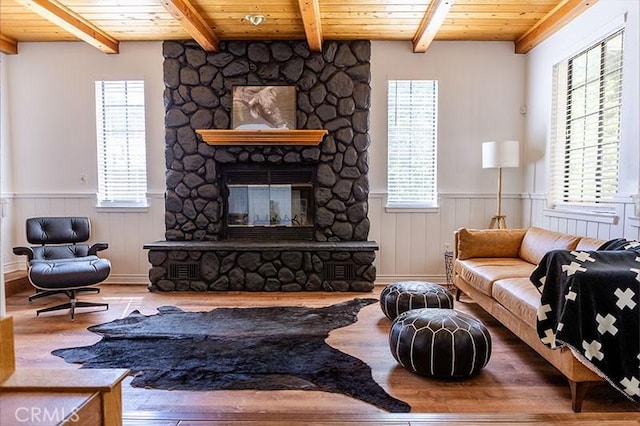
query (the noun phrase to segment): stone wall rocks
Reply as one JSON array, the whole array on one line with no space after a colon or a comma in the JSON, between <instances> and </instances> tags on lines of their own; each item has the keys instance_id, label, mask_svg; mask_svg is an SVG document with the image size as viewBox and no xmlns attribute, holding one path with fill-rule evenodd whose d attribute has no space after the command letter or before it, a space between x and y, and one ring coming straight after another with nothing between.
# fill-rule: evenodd
<instances>
[{"instance_id":1,"label":"stone wall rocks","mask_svg":"<svg viewBox=\"0 0 640 426\"><path fill-rule=\"evenodd\" d=\"M193 41L166 41L163 45L164 63L167 183L166 202L166 239L171 241L192 240L219 240L223 231L222 204L219 164L318 164L318 185L316 191L316 206L331 205L347 215L321 211L317 215L315 237L316 241L366 241L369 229L367 215L368 176L367 149L369 143L370 65L370 43L366 41L339 42L335 41L326 42L321 53L312 53L303 41L237 41L220 43L220 52L206 53ZM232 88L237 85L294 85L297 93L297 128L330 130L319 147L212 147L201 141L195 130L206 128L229 128L232 121Z\"/></svg>"},{"instance_id":2,"label":"stone wall rocks","mask_svg":"<svg viewBox=\"0 0 640 426\"><path fill-rule=\"evenodd\" d=\"M166 291L224 291L228 290L265 291L353 291L364 292L373 290L376 271L372 263L375 257L374 251L365 248L361 251L314 251L310 248L306 250L296 251L285 250L271 251L253 251L249 248L244 248L242 252L232 254L224 250L192 251L167 249L163 256L155 255L150 257L152 267L149 273L151 290ZM195 279L184 279L169 277L167 271L171 269L172 264L198 263L199 277ZM353 275L348 279L326 279L327 268L334 264L341 265L353 263Z\"/></svg>"}]
</instances>

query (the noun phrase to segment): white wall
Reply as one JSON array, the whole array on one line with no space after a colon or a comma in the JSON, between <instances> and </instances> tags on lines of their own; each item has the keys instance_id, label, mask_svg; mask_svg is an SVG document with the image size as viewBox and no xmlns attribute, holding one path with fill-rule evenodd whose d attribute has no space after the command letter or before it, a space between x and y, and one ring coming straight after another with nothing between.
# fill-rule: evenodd
<instances>
[{"instance_id":1,"label":"white wall","mask_svg":"<svg viewBox=\"0 0 640 426\"><path fill-rule=\"evenodd\" d=\"M371 239L379 242L378 273L380 282L401 278L444 279L443 250L452 240L452 231L461 226L484 227L495 210L496 171L481 169L480 148L482 140L515 138L523 140L523 168L505 170L505 209L509 226L539 225L566 232L609 238L620 236L640 238L640 220L634 217L628 195L637 193L640 180L639 82L639 7L637 1L611 0L599 2L568 26L527 55L514 55L512 42L434 42L426 54L413 54L407 42L372 42L372 89L370 165L371 197L370 201ZM92 217L96 239L110 241L109 255L114 262L113 282L145 282L148 266L142 244L163 238L164 226L164 121L161 43L121 43L121 55L106 55L82 43L22 43L19 56L3 56L1 122L1 194L4 204L2 253L7 271L22 266L22 260L11 255L11 246L24 243L24 218L34 215L79 214ZM623 158L620 202L610 205L615 217L578 214L549 215L544 206L547 167L546 150L548 140L551 96L551 67L557 62L585 46L595 35L626 14L624 73ZM96 178L93 80L143 78L146 83L150 210L139 213L105 213L95 211ZM440 209L424 212L388 212L385 208L386 180L386 79L438 79L440 99L438 172ZM88 174L88 184L79 182L82 173ZM519 112L522 105L528 108L525 116Z\"/></svg>"},{"instance_id":2,"label":"white wall","mask_svg":"<svg viewBox=\"0 0 640 426\"><path fill-rule=\"evenodd\" d=\"M379 283L405 277L442 281L444 272L443 252L457 227L485 227L495 211L496 170L482 170L480 152L482 140L519 139L524 142L522 168L504 170L504 207L509 227L539 225L563 231L609 238L622 235L640 239L640 220L632 217L628 194L637 193L640 180L639 83L639 2L632 0L602 0L526 56L514 54L512 42L434 42L425 54L412 54L409 42L372 42L372 88L370 170L371 193L370 202L371 238L381 245L377 260ZM121 43L120 55L106 55L83 43L61 43L20 43L20 55L3 56L0 71L0 198L5 205L1 234L5 271L23 267L23 260L12 255L11 246L25 243L24 219L34 215L87 215L93 219L94 240L109 241L114 282L145 282L149 265L142 244L164 238L164 121L161 43ZM582 48L596 32L626 14L627 23L624 65L623 170L620 202L612 205L616 217L592 215L547 216L544 207L547 168L545 155L548 139L551 97L551 71L553 64ZM147 99L147 152L150 204L149 211L136 213L104 213L95 210L97 182L93 81L103 79L135 79L145 79ZM439 210L411 212L385 210L386 180L386 79L437 79L439 80L439 133L438 172ZM79 179L83 173L89 178L85 185ZM522 105L528 108L525 116L519 112Z\"/></svg>"},{"instance_id":3,"label":"white wall","mask_svg":"<svg viewBox=\"0 0 640 426\"><path fill-rule=\"evenodd\" d=\"M10 159L13 185L1 187L10 204L12 231L10 246L25 243L24 219L36 215L87 215L93 219L94 240L109 241L108 254L113 264L112 282L145 282L149 265L142 244L164 238L164 121L161 43L121 43L120 55L106 55L83 43L21 43L19 55L8 57L9 108L11 112ZM524 102L524 56L514 54L512 43L435 42L426 54L413 54L407 42L372 42L372 87L370 171L371 186L370 215L372 225L370 237L381 245L377 263L380 282L401 278L420 278L440 281L444 279L443 251L446 244L451 244L453 231L461 226L484 227L495 212L496 171L481 169L480 153L482 140L522 138L524 121L519 111ZM387 79L438 79L440 100L438 174L441 207L435 211L390 213L385 210L386 176L386 83ZM103 79L135 79L145 79L147 98L147 154L151 203L149 211L140 213L98 213L94 207L97 184L93 81ZM519 226L522 184L521 169L505 170L505 209L510 226ZM10 255L4 259L10 270L23 267L23 259ZM84 185L80 180L81 174L88 174L88 182Z\"/></svg>"},{"instance_id":4,"label":"white wall","mask_svg":"<svg viewBox=\"0 0 640 426\"><path fill-rule=\"evenodd\" d=\"M145 81L147 146L148 164L164 166L164 122L162 56L161 43L122 43L119 55L107 55L85 43L20 43L20 54L7 57L9 67L12 156L14 167L13 191L20 194L39 193L95 194L97 187L97 177L94 80L141 79ZM164 192L164 170L160 167L150 167L148 175L149 192ZM89 177L85 185L79 177L84 173Z\"/></svg>"},{"instance_id":5,"label":"white wall","mask_svg":"<svg viewBox=\"0 0 640 426\"><path fill-rule=\"evenodd\" d=\"M640 89L639 81L640 64L640 2L633 0L608 0L597 2L564 28L527 54L526 74L527 108L525 131L526 149L524 153L525 161L525 190L529 195L523 207L524 223L606 239L618 237L639 238L639 222L633 213L630 195L638 193L640 180ZM618 23L625 22L623 73L623 104L621 138L621 156L619 193L616 202L606 206L614 215L574 214L558 214L545 209L545 194L548 188L547 176L548 170L548 152L550 129L552 85L552 69L555 64L579 52L615 28Z\"/></svg>"},{"instance_id":6,"label":"white wall","mask_svg":"<svg viewBox=\"0 0 640 426\"><path fill-rule=\"evenodd\" d=\"M372 42L372 86L370 168L371 195L370 199L371 239L377 240L381 247L378 258L378 278L383 282L399 278L415 278L442 281L444 272L443 253L446 245L452 245L454 230L460 227L487 228L490 219L496 212L497 170L481 168L481 142L488 140L523 139L524 117L519 110L525 105L525 55L515 55L513 43L503 42L434 42L424 54L412 54L410 42ZM438 154L438 178L439 208L431 211L386 211L387 117L386 93L388 79L437 79L439 86ZM504 169L504 209L509 227L521 226L522 169Z\"/></svg>"},{"instance_id":7,"label":"white wall","mask_svg":"<svg viewBox=\"0 0 640 426\"><path fill-rule=\"evenodd\" d=\"M145 282L149 267L142 244L164 238L164 123L162 53L161 43L121 43L119 55L107 55L84 43L21 43L19 55L5 56L8 87L3 87L3 96L7 95L6 106L10 114L9 134L2 138L2 147L8 151L8 178L3 180L1 190L11 216L11 236L3 235L3 254L9 252L12 245L26 244L24 225L26 217L52 215L86 215L92 219L93 241L108 241L111 247L106 253L113 263L111 282ZM150 204L149 210L132 213L96 211L97 176L94 81L111 79L144 79L145 85L148 177ZM7 270L24 268L24 259L10 255L4 258ZM82 175L88 176L85 184L81 180Z\"/></svg>"},{"instance_id":8,"label":"white wall","mask_svg":"<svg viewBox=\"0 0 640 426\"><path fill-rule=\"evenodd\" d=\"M525 56L514 54L513 42L433 42L425 54L412 54L410 42L372 42L372 79L371 134L370 165L374 171L370 177L372 192L382 192L386 191L386 136L387 130L386 105L387 79L438 79L439 100L438 141L438 192L443 193L493 193L496 188L497 171L481 169L481 142L489 140L520 139L523 135L524 119L519 108L525 105L524 81ZM521 192L522 188L519 169L504 169L504 192Z\"/></svg>"}]
</instances>

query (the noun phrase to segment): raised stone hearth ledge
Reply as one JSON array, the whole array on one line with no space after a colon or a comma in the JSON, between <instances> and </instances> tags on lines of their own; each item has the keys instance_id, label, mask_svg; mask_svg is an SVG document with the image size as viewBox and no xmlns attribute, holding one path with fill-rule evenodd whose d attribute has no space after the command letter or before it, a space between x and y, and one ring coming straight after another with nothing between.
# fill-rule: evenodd
<instances>
[{"instance_id":1,"label":"raised stone hearth ledge","mask_svg":"<svg viewBox=\"0 0 640 426\"><path fill-rule=\"evenodd\" d=\"M152 266L149 272L150 291L348 291L365 292L373 290L377 271L373 264L378 246L374 241L325 242L300 241L260 242L227 240L223 241L161 241L145 244L143 248L149 250L148 258Z\"/></svg>"},{"instance_id":2,"label":"raised stone hearth ledge","mask_svg":"<svg viewBox=\"0 0 640 426\"><path fill-rule=\"evenodd\" d=\"M196 129L195 132L201 135L203 141L210 145L233 145L238 144L244 146L269 145L288 145L311 146L319 145L323 138L329 132L325 130L253 130Z\"/></svg>"},{"instance_id":3,"label":"raised stone hearth ledge","mask_svg":"<svg viewBox=\"0 0 640 426\"><path fill-rule=\"evenodd\" d=\"M219 250L258 251L287 250L299 250L346 251L374 251L379 249L378 244L374 241L327 242L297 241L256 241L222 240L220 241L160 241L144 244L143 248L153 250L161 249L168 250L184 250L188 251Z\"/></svg>"}]
</instances>

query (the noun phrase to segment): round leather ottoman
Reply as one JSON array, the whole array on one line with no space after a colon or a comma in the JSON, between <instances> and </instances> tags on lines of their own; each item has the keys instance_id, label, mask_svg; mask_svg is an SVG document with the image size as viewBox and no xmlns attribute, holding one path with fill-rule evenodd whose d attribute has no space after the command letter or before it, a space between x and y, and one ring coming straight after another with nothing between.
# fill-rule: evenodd
<instances>
[{"instance_id":1,"label":"round leather ottoman","mask_svg":"<svg viewBox=\"0 0 640 426\"><path fill-rule=\"evenodd\" d=\"M464 313L451 309L417 309L400 314L394 321L390 330L389 341L392 354L401 365L412 372L423 375L441 378L462 378L476 374L488 363L491 353L491 339L487 329L480 321Z\"/></svg>"},{"instance_id":2,"label":"round leather ottoman","mask_svg":"<svg viewBox=\"0 0 640 426\"><path fill-rule=\"evenodd\" d=\"M450 292L443 287L433 283L417 281L394 282L383 289L380 296L380 305L383 312L389 319L394 320L399 314L412 309L429 308L446 308L453 309L454 299Z\"/></svg>"}]
</instances>

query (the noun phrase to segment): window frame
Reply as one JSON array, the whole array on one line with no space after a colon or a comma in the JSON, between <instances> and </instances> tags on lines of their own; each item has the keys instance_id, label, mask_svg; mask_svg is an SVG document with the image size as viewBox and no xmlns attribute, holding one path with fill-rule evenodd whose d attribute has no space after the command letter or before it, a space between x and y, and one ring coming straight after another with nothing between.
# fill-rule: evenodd
<instances>
[{"instance_id":1,"label":"window frame","mask_svg":"<svg viewBox=\"0 0 640 426\"><path fill-rule=\"evenodd\" d=\"M388 79L387 84L387 185L386 212L438 212L437 167L438 127L438 103L439 85L437 79ZM420 200L394 199L392 192L394 187L392 168L402 162L402 159L393 159L393 155L403 155L397 151L394 151L394 133L402 133L402 124L394 130L391 118L401 107L414 109L416 104L407 100L405 103L399 103L397 98L392 96L393 86L399 83L427 83L428 85L424 90L429 91L421 107L425 109L425 116L419 117L408 117L409 123L422 122L426 123L420 131L415 133L411 131L410 138L424 138L425 146L413 145L407 150L411 153L408 158L416 158L415 152L422 152L428 155L422 166L426 169L420 174L411 176L411 178L421 177L429 180L423 188L428 198ZM396 176L403 178L402 173ZM404 189L410 191L412 187Z\"/></svg>"},{"instance_id":2,"label":"window frame","mask_svg":"<svg viewBox=\"0 0 640 426\"><path fill-rule=\"evenodd\" d=\"M548 204L552 210L601 210L617 198L620 186L622 135L624 64L624 26L617 26L594 40L574 54L560 61L553 66L551 122L549 157L549 181ZM607 172L615 171L615 189L603 192L602 189L587 190L583 189L572 191L570 166L568 162L572 155L571 151L581 153L583 158L579 173L581 177L589 174L584 170L589 168L589 160L603 161L603 147L615 147L615 170L606 168ZM583 151L576 150L570 145L576 141L571 138L572 125L579 119L586 121L591 114L586 111L589 101L585 96L584 113L576 118L571 116L574 107L571 103L580 85L572 86L572 72L583 70L585 74L584 90L586 94L588 83L598 82L598 98L589 98L597 100L597 126L582 138ZM617 120L615 132L617 139L612 142L605 142L605 126L603 117L611 108L604 108L606 77L617 72L615 105ZM579 69L574 66L574 61L584 58L599 48L598 73L595 79L587 82L589 63L585 61L584 67ZM620 36L620 52L616 59L619 64L612 70L608 68L609 62L605 61L607 43ZM583 155L588 148L587 141L591 139L595 139L596 155ZM597 180L601 186L603 181L611 187L611 183L606 178Z\"/></svg>"},{"instance_id":3,"label":"window frame","mask_svg":"<svg viewBox=\"0 0 640 426\"><path fill-rule=\"evenodd\" d=\"M98 187L96 192L97 204L98 209L113 211L147 210L149 205L148 200L148 171L146 155L147 146L146 113L146 101L145 82L141 79L131 79L127 80L98 80L94 82L95 104L97 163ZM109 172L104 169L110 167L105 158L109 156L109 151L114 152L118 147L117 142L113 142L110 147L108 138L119 131L123 134L124 143L119 147L127 152L120 158L126 158L126 169L123 173L127 182L126 186L118 187L118 178L123 176L111 176L112 182L115 178L115 189L105 189L105 179L109 179ZM119 96L125 96L125 102L121 104L106 105L104 93L109 84L113 90L120 90ZM114 119L109 123L109 109L125 114ZM130 190L128 197L119 198L112 193ZM128 188L131 176L140 183ZM117 127L123 123L113 122L124 117L124 127ZM123 84L123 88L112 88L118 84ZM139 91L130 96L127 91ZM136 98L143 102L135 105ZM123 111L116 111L119 107ZM106 129L112 127L110 131Z\"/></svg>"}]
</instances>

